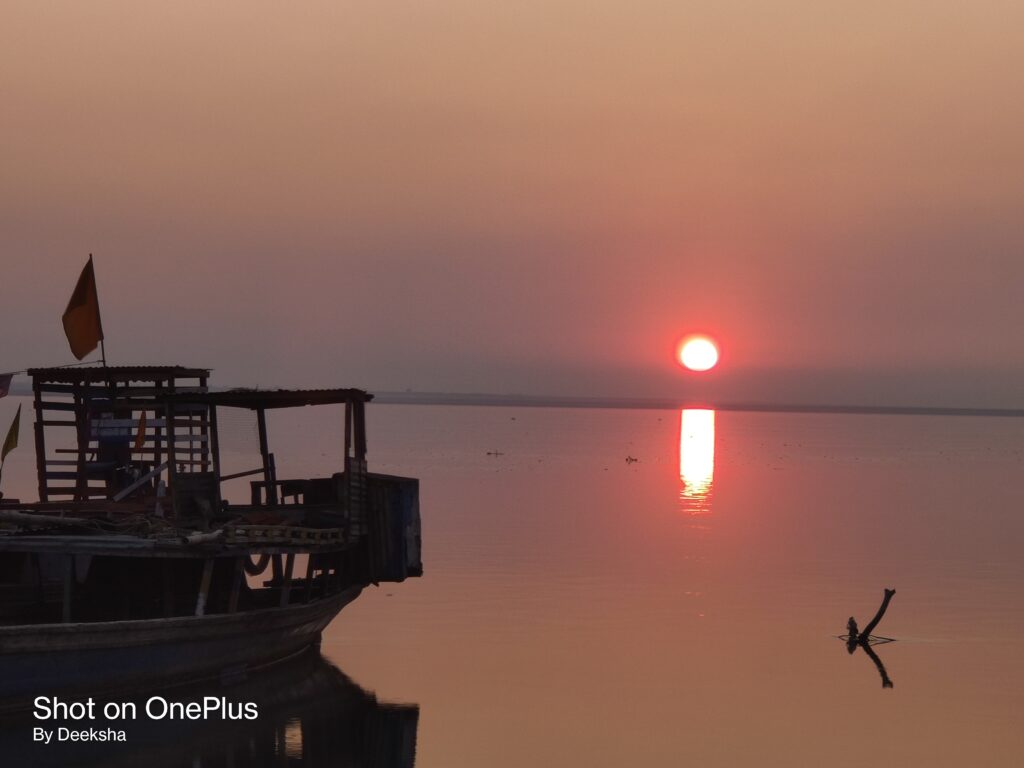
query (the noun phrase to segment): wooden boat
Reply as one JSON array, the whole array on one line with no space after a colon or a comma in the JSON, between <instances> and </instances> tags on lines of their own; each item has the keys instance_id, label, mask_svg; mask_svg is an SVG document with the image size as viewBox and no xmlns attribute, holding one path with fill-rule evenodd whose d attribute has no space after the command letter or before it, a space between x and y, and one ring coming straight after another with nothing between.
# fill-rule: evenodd
<instances>
[{"instance_id":1,"label":"wooden boat","mask_svg":"<svg viewBox=\"0 0 1024 768\"><path fill-rule=\"evenodd\" d=\"M366 461L365 405L373 396L356 389L210 391L206 369L161 366L32 369L39 502L0 501L0 707L21 706L35 696L75 690L91 693L239 673L317 643L326 625L368 585L421 575L418 480L370 473ZM277 478L275 456L269 449L266 410L328 405L344 406L343 459L338 473L318 478ZM242 409L255 419L259 445L258 468L222 474L217 415L227 409ZM222 496L222 483L251 477L247 504L228 503Z\"/></svg>"}]
</instances>

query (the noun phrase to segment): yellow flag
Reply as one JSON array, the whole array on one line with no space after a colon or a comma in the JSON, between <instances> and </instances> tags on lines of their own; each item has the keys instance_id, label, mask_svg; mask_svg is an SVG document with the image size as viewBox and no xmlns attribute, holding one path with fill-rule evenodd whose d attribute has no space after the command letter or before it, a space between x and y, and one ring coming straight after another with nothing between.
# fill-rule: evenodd
<instances>
[{"instance_id":1,"label":"yellow flag","mask_svg":"<svg viewBox=\"0 0 1024 768\"><path fill-rule=\"evenodd\" d=\"M19 434L20 422L21 405L19 404L15 417L10 427L2 448L0 451L0 464L4 461L9 453L17 447Z\"/></svg>"},{"instance_id":2,"label":"yellow flag","mask_svg":"<svg viewBox=\"0 0 1024 768\"><path fill-rule=\"evenodd\" d=\"M88 261L83 269L67 307L62 317L63 326L73 354L80 360L93 351L104 338L101 323L92 257L91 254Z\"/></svg>"}]
</instances>

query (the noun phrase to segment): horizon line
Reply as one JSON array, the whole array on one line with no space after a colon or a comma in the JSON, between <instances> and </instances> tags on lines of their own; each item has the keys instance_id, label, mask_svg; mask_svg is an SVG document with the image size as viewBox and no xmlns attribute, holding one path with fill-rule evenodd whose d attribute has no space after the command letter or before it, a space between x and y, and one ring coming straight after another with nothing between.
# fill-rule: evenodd
<instances>
[{"instance_id":1,"label":"horizon line","mask_svg":"<svg viewBox=\"0 0 1024 768\"><path fill-rule=\"evenodd\" d=\"M385 404L483 406L506 407L549 407L665 410L696 409L729 411L869 415L942 415L949 416L1024 417L1024 408L881 405L775 403L755 402L716 402L708 400L688 400L684 398L638 398L442 392L380 391L375 392L373 402Z\"/></svg>"},{"instance_id":2,"label":"horizon line","mask_svg":"<svg viewBox=\"0 0 1024 768\"><path fill-rule=\"evenodd\" d=\"M683 397L632 397L510 394L421 391L370 390L376 403L383 404L516 407L662 410L697 409L745 412L867 415L900 415L1001 417L1024 418L1024 408L1004 408L961 406L930 406L786 403L697 400L689 400ZM32 391L17 382L11 388L9 394L15 396L31 396ZM225 390L232 388L219 386L210 389Z\"/></svg>"}]
</instances>

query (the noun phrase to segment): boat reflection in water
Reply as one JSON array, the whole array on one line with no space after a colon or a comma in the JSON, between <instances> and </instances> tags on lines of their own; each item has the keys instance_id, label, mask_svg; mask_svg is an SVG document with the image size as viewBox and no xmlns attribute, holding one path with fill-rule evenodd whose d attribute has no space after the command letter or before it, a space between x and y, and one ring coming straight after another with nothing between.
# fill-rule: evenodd
<instances>
[{"instance_id":1,"label":"boat reflection in water","mask_svg":"<svg viewBox=\"0 0 1024 768\"><path fill-rule=\"evenodd\" d=\"M256 702L259 714L256 720L148 720L143 705L149 696L96 696L96 721L40 723L28 713L13 719L6 718L0 736L0 748L5 756L4 764L30 766L145 766L149 768L211 768L300 766L306 768L410 768L414 765L419 708L415 705L382 704L314 651L307 651L299 658L253 674L246 682L234 685L208 684L159 692L168 702L202 701L204 696L226 697L229 702ZM57 743L56 737L50 745L32 743L33 727L80 729L113 727L125 730L126 743ZM99 713L106 701L137 701L140 715L135 721L108 723Z\"/></svg>"},{"instance_id":2,"label":"boat reflection in water","mask_svg":"<svg viewBox=\"0 0 1024 768\"><path fill-rule=\"evenodd\" d=\"M679 458L679 472L682 483L680 494L680 507L686 513L692 515L710 514L713 486L715 443L715 411L708 409L683 409L681 412Z\"/></svg>"}]
</instances>

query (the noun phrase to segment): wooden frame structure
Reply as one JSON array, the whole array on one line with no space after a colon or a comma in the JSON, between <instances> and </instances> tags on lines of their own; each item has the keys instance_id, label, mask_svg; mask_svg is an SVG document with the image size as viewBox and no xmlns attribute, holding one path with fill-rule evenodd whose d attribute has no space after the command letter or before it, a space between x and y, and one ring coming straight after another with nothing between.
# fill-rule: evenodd
<instances>
[{"instance_id":1,"label":"wooden frame structure","mask_svg":"<svg viewBox=\"0 0 1024 768\"><path fill-rule=\"evenodd\" d=\"M127 484L129 469L145 469L146 473L173 459L190 468L208 469L211 461L211 422L205 413L180 410L171 417L161 405L165 397L177 393L205 393L210 370L176 366L127 366L30 369L35 409L35 443L40 502L110 500Z\"/></svg>"},{"instance_id":2,"label":"wooden frame structure","mask_svg":"<svg viewBox=\"0 0 1024 768\"><path fill-rule=\"evenodd\" d=\"M366 452L365 405L373 396L359 389L208 391L209 369L174 366L126 366L29 369L33 384L36 452L40 506L85 504L107 512L138 511L165 513L157 506L163 498L173 518L214 518L221 509L220 483L253 474L251 507L272 508L283 505L287 496L295 503L308 497L342 504L346 513L357 519L366 506ZM266 410L328 404L345 404L343 471L325 480L279 480L268 436ZM217 410L225 407L247 409L255 413L259 438L260 468L221 476Z\"/></svg>"}]
</instances>

